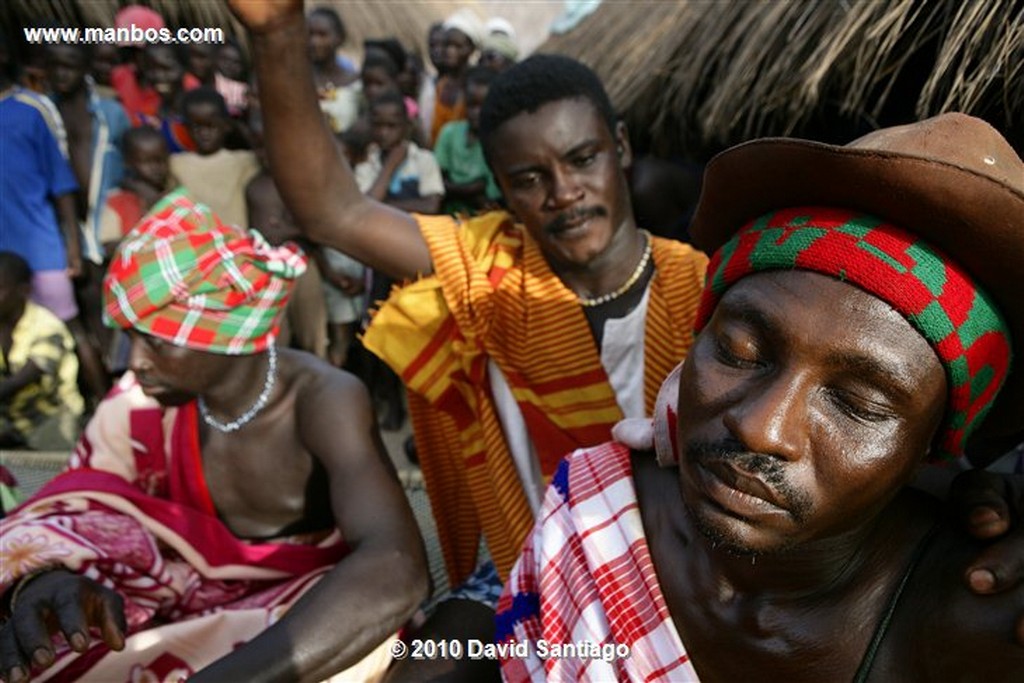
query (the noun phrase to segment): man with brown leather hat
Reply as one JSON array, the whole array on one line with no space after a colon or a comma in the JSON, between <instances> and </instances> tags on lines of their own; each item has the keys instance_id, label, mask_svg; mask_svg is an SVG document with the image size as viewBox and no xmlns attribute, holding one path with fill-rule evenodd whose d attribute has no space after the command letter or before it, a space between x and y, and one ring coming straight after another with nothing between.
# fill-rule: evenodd
<instances>
[{"instance_id":1,"label":"man with brown leather hat","mask_svg":"<svg viewBox=\"0 0 1024 683\"><path fill-rule=\"evenodd\" d=\"M692 230L701 247L713 252L690 355L663 385L653 421L619 425L616 442L578 451L563 462L498 606L498 640L521 649L502 663L506 680L805 680L1021 680L1024 652L1014 641L1024 586L995 597L972 595L963 584L963 568L978 551L927 496L905 486L925 461L957 461L971 436L995 437L1024 430L1024 374L1013 363L1024 348L1024 303L1017 294L1016 271L1024 260L1024 164L995 129L973 117L952 114L877 132L842 147L789 139L761 139L729 150L710 162Z\"/></svg>"}]
</instances>

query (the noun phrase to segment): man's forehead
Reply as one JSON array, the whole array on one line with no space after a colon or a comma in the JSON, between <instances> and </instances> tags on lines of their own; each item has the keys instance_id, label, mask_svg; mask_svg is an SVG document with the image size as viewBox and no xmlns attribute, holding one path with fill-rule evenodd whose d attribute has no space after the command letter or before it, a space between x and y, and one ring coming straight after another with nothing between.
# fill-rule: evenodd
<instances>
[{"instance_id":1,"label":"man's forehead","mask_svg":"<svg viewBox=\"0 0 1024 683\"><path fill-rule=\"evenodd\" d=\"M496 136L512 134L519 138L523 138L525 143L545 141L577 142L603 135L612 136L606 125L593 103L580 95L546 102L533 110L520 112L504 121L495 131Z\"/></svg>"}]
</instances>

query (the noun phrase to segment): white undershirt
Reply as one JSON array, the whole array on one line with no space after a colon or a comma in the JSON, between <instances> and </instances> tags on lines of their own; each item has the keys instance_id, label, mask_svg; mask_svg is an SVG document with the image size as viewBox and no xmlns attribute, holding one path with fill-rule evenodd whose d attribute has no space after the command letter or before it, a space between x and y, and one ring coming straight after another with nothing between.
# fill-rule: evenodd
<instances>
[{"instance_id":1,"label":"white undershirt","mask_svg":"<svg viewBox=\"0 0 1024 683\"><path fill-rule=\"evenodd\" d=\"M644 357L645 323L650 289L647 287L639 304L625 317L607 320L604 325L600 358L621 409L626 417L644 417ZM510 451L533 514L537 514L543 497L545 484L539 468L539 462L522 414L501 371L493 360L488 360L487 369L496 410Z\"/></svg>"}]
</instances>

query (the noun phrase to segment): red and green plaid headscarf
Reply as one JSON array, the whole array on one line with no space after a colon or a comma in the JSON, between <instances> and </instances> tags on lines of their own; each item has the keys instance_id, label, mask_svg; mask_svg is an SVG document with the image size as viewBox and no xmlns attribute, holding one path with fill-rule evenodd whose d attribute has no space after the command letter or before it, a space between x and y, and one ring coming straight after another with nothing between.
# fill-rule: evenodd
<instances>
[{"instance_id":1,"label":"red and green plaid headscarf","mask_svg":"<svg viewBox=\"0 0 1024 683\"><path fill-rule=\"evenodd\" d=\"M884 301L901 313L930 344L946 371L948 390L946 413L935 442L932 458L951 459L962 455L967 436L983 421L1008 373L1011 359L1011 348L1008 328L992 301L955 262L932 249L914 235L874 217L845 210L816 207L799 207L768 213L745 226L712 257L695 327L698 332L705 326L723 293L733 284L747 275L770 270L807 270L826 275L854 285Z\"/></svg>"},{"instance_id":2,"label":"red and green plaid headscarf","mask_svg":"<svg viewBox=\"0 0 1024 683\"><path fill-rule=\"evenodd\" d=\"M258 233L223 224L206 205L194 203L181 188L166 196L122 241L111 261L104 283L105 322L112 327L131 328L183 347L230 355L249 354L265 350L278 330L278 321L296 278L304 272L306 261L300 250L289 245L271 247Z\"/></svg>"}]
</instances>

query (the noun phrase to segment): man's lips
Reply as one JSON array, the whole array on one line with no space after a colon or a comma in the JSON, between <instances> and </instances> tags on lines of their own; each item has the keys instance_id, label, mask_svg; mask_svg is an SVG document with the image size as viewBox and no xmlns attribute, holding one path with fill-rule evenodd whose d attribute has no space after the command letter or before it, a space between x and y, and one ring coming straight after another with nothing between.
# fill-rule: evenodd
<instances>
[{"instance_id":1,"label":"man's lips","mask_svg":"<svg viewBox=\"0 0 1024 683\"><path fill-rule=\"evenodd\" d=\"M712 497L719 498L715 495L718 485L730 489L738 495L729 495L725 507L740 512L749 510L765 513L783 513L787 511L787 502L770 486L760 479L738 469L729 462L718 460L701 463L700 467L715 481L709 481Z\"/></svg>"}]
</instances>

